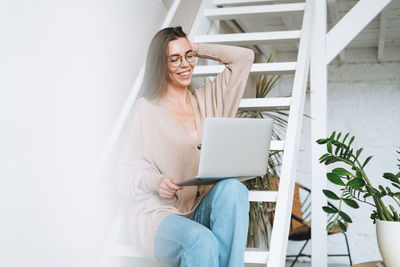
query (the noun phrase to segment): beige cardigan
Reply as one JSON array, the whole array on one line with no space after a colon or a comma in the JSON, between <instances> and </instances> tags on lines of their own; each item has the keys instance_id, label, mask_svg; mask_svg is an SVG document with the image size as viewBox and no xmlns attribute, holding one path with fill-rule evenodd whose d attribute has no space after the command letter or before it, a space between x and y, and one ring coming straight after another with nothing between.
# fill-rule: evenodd
<instances>
[{"instance_id":1,"label":"beige cardigan","mask_svg":"<svg viewBox=\"0 0 400 267\"><path fill-rule=\"evenodd\" d=\"M175 198L171 199L160 198L158 194L158 182L162 176L167 175L181 181L197 175L200 151L198 147L202 139L204 117L235 117L239 104L244 92L250 69L254 59L254 52L250 49L234 46L206 44L198 44L198 57L220 61L227 67L213 81L209 82L202 87L189 92L190 99L193 107L195 121L197 128L197 138L184 130L161 100L148 100L143 97L138 98L134 105L128 140L123 149L116 171L117 184L121 194L131 202L128 220L129 230L129 239L141 253L150 258L154 258L154 241L157 228L164 217L170 214L179 214L189 218L193 216L195 209L201 200L207 193L213 185L199 186L200 197L196 199L197 186L187 186L177 192Z\"/></svg>"}]
</instances>

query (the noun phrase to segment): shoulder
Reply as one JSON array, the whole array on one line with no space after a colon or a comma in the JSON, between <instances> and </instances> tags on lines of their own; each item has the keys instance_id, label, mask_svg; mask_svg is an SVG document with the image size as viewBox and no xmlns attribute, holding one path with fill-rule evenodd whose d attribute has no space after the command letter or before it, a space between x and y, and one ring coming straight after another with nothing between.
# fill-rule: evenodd
<instances>
[{"instance_id":1,"label":"shoulder","mask_svg":"<svg viewBox=\"0 0 400 267\"><path fill-rule=\"evenodd\" d=\"M155 100L150 100L145 97L141 96L136 99L133 106L134 108L134 110L141 111L150 110L153 108L155 104Z\"/></svg>"},{"instance_id":2,"label":"shoulder","mask_svg":"<svg viewBox=\"0 0 400 267\"><path fill-rule=\"evenodd\" d=\"M137 115L134 116L139 117L140 117L144 119L147 118L151 118L155 116L159 113L159 108L160 104L158 99L149 99L145 97L141 96L136 99L133 105L132 112Z\"/></svg>"},{"instance_id":3,"label":"shoulder","mask_svg":"<svg viewBox=\"0 0 400 267\"><path fill-rule=\"evenodd\" d=\"M135 103L134 101L134 105L135 109L139 109L144 108L147 104L148 100L144 97L143 96L141 97L136 98Z\"/></svg>"}]
</instances>

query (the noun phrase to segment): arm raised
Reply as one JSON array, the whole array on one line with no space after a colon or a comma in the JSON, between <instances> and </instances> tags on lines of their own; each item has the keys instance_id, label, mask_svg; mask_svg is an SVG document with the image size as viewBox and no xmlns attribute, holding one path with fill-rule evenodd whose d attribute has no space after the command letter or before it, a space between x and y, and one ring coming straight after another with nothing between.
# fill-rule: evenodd
<instances>
[{"instance_id":1,"label":"arm raised","mask_svg":"<svg viewBox=\"0 0 400 267\"><path fill-rule=\"evenodd\" d=\"M216 116L227 117L234 117L237 111L241 99L243 95L250 71L252 65L254 60L254 54L253 50L236 46L209 44L198 44L198 50L197 54L199 58L204 58L218 61L225 65L225 69L215 77L213 81L209 82L200 88L196 92L203 103L205 109Z\"/></svg>"}]
</instances>

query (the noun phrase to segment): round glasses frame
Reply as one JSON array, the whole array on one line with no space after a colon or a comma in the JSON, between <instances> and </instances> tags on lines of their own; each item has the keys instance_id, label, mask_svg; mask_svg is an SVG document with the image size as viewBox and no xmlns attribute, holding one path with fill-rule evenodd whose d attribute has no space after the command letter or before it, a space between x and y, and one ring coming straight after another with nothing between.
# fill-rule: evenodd
<instances>
[{"instance_id":1,"label":"round glasses frame","mask_svg":"<svg viewBox=\"0 0 400 267\"><path fill-rule=\"evenodd\" d=\"M174 67L178 67L182 64L183 58L183 57L179 55L175 55L168 58L168 62ZM190 51L186 53L184 57L185 57L186 61L190 64L195 62L197 56L196 56L195 52L191 51Z\"/></svg>"}]
</instances>

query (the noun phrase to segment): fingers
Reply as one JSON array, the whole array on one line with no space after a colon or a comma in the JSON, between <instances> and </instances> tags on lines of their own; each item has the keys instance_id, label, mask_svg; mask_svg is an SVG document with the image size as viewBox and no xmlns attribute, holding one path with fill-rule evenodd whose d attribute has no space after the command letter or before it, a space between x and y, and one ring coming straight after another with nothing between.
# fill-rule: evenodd
<instances>
[{"instance_id":1,"label":"fingers","mask_svg":"<svg viewBox=\"0 0 400 267\"><path fill-rule=\"evenodd\" d=\"M181 186L177 185L176 186L176 182L174 178L170 178L169 181L169 185L170 189L177 191L177 190L181 190L182 188Z\"/></svg>"},{"instance_id":2,"label":"fingers","mask_svg":"<svg viewBox=\"0 0 400 267\"><path fill-rule=\"evenodd\" d=\"M169 199L174 197L175 196L175 192L172 192L164 189L160 189L159 192L160 197L166 198L170 198Z\"/></svg>"},{"instance_id":3,"label":"fingers","mask_svg":"<svg viewBox=\"0 0 400 267\"><path fill-rule=\"evenodd\" d=\"M175 179L174 179L170 177L162 177L159 184L159 193L160 197L167 198L171 198L175 197L176 191L182 189L182 187L175 184Z\"/></svg>"}]
</instances>

